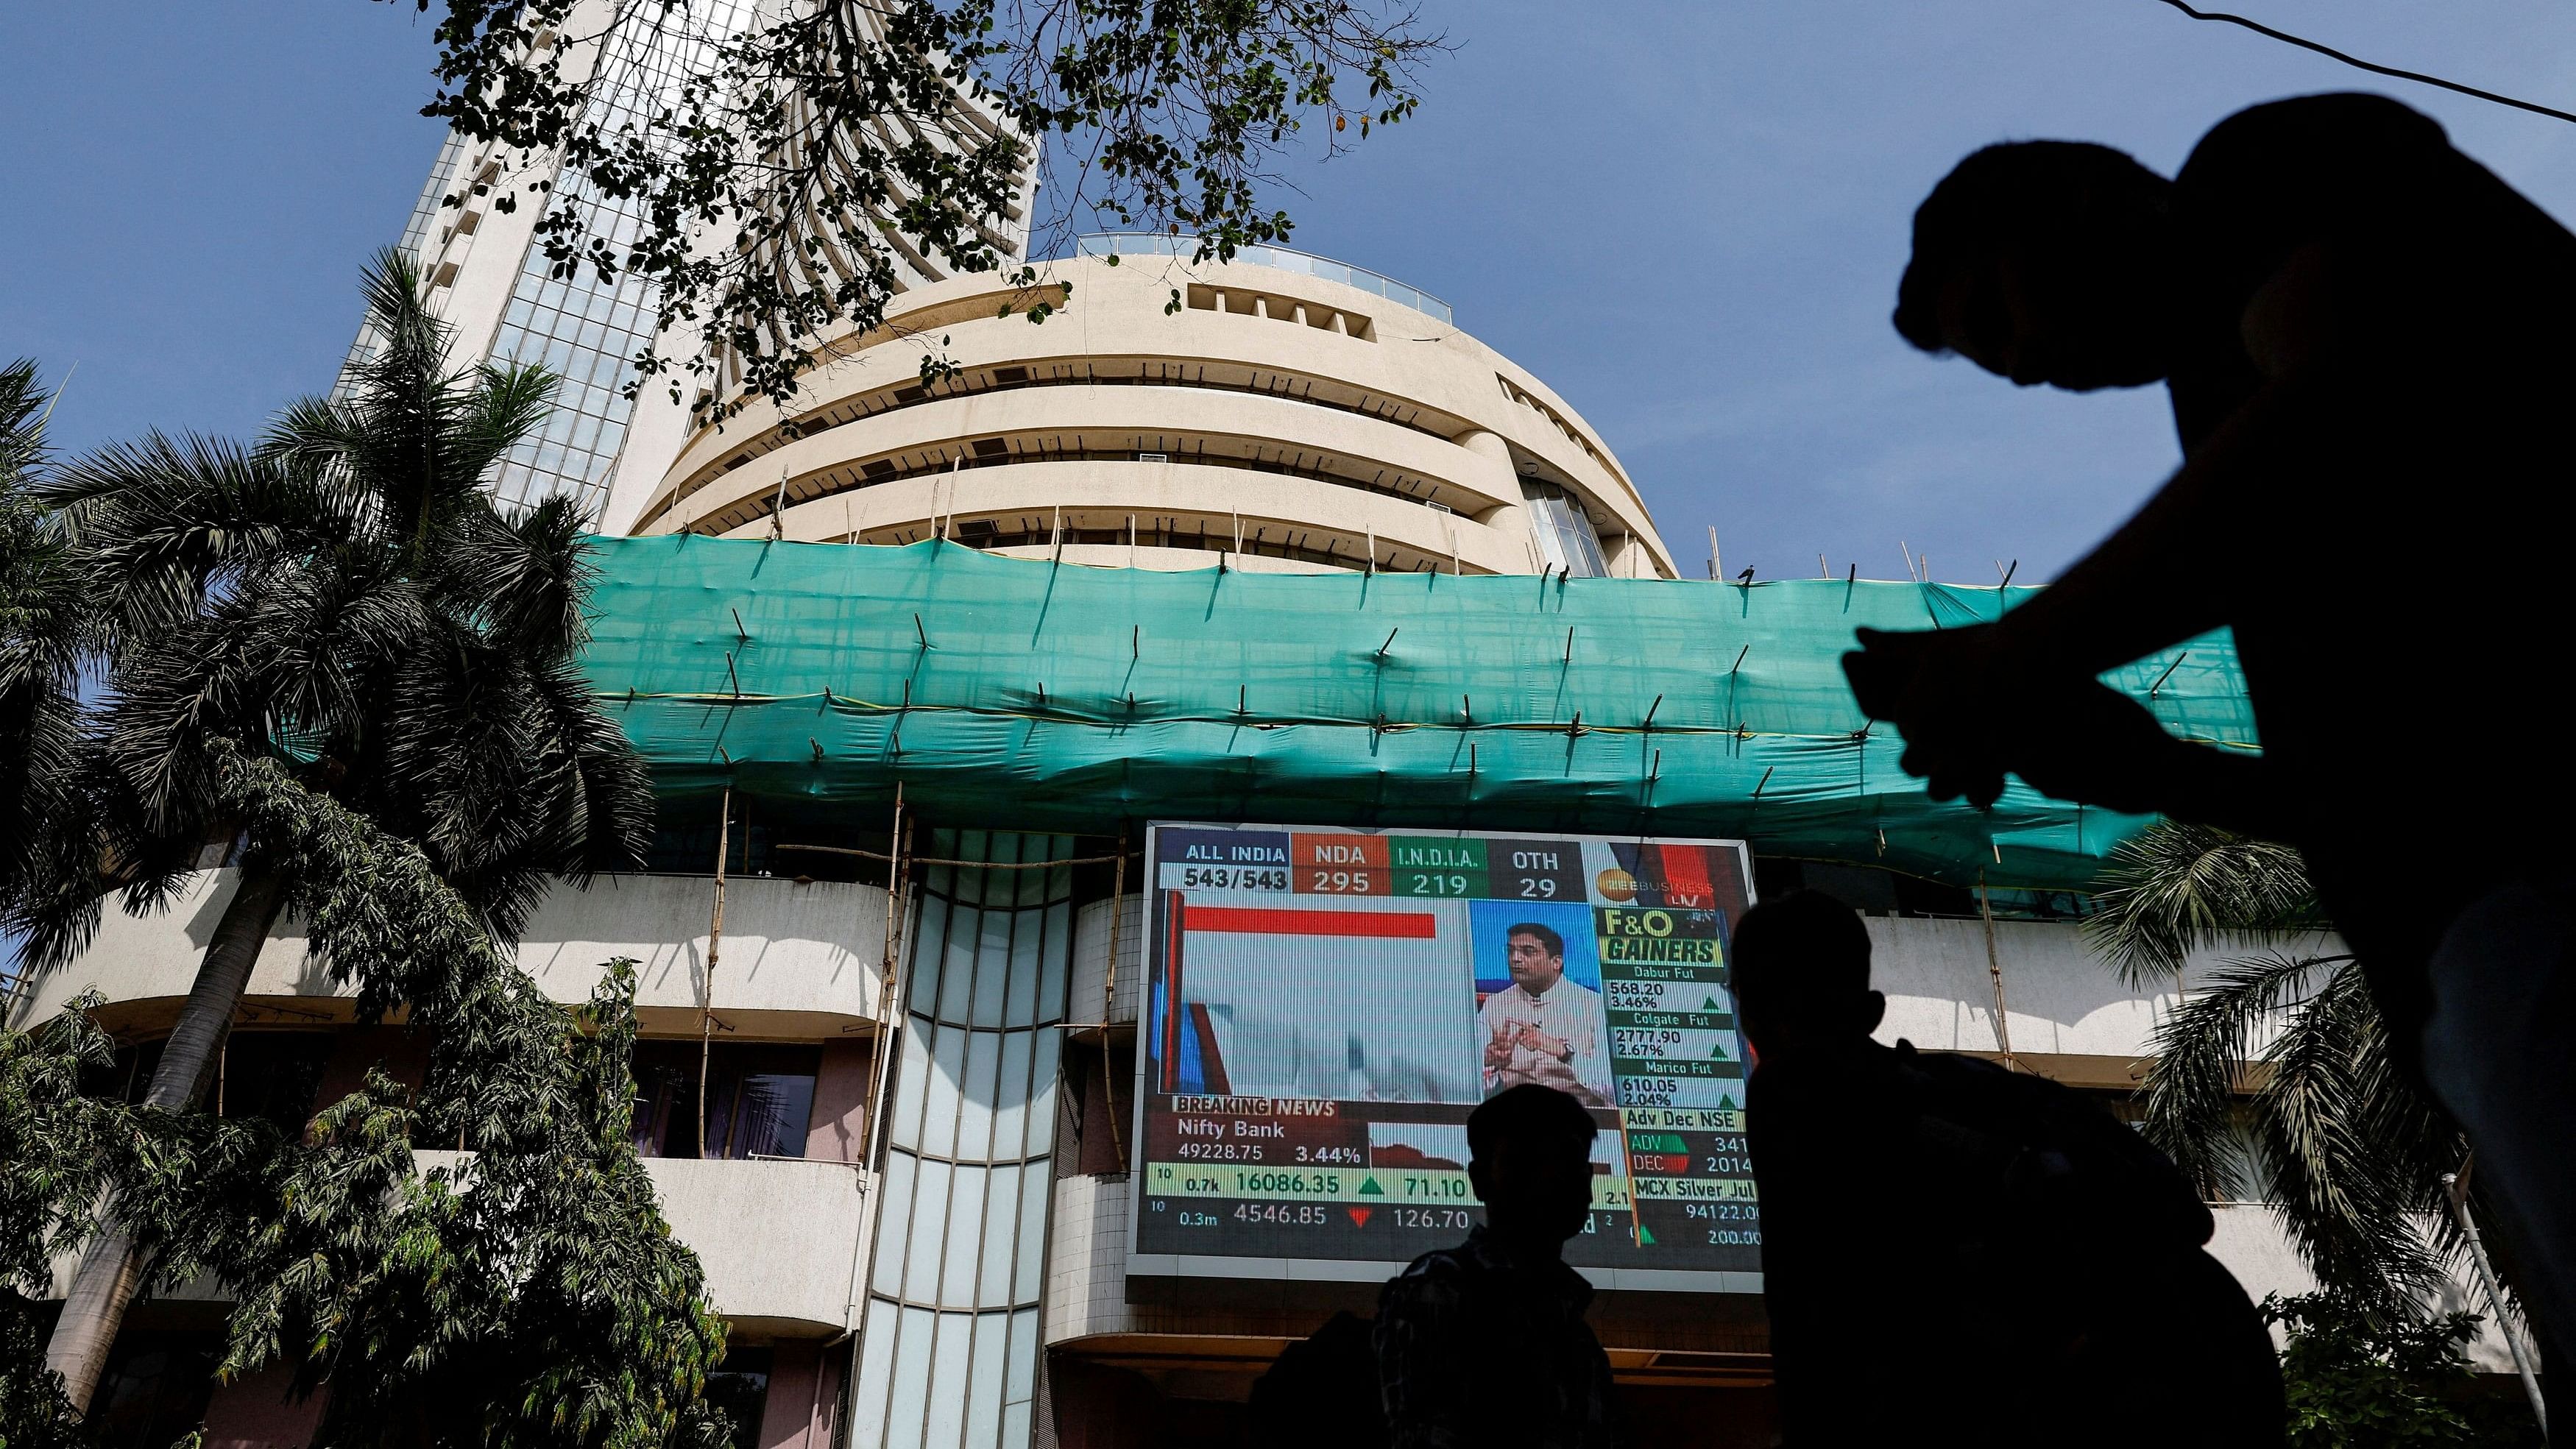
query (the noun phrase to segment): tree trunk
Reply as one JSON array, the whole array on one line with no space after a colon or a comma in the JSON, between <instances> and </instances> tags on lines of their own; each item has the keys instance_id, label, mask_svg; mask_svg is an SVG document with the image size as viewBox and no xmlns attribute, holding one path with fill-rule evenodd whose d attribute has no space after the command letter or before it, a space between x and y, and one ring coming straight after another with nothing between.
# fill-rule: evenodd
<instances>
[{"instance_id":1,"label":"tree trunk","mask_svg":"<svg viewBox=\"0 0 2576 1449\"><path fill-rule=\"evenodd\" d=\"M246 867L221 917L143 1101L146 1106L172 1112L193 1111L204 1099L219 1065L221 1049L256 962L283 903L287 884L284 875L255 865ZM141 1282L145 1256L141 1246L115 1220L117 1204L112 1192L102 1204L100 1231L88 1243L47 1348L47 1368L62 1374L72 1406L86 1415L123 1316Z\"/></svg>"}]
</instances>

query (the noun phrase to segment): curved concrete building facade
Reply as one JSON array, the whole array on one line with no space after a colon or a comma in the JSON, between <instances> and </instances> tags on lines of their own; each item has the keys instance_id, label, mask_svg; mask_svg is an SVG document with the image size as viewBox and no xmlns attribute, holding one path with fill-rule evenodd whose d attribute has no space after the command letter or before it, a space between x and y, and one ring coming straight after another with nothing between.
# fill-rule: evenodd
<instances>
[{"instance_id":1,"label":"curved concrete building facade","mask_svg":"<svg viewBox=\"0 0 2576 1449\"><path fill-rule=\"evenodd\" d=\"M959 278L912 290L885 328L828 339L791 418L762 401L692 437L650 498L620 500L632 515L608 521L629 531L901 545L937 534L990 551L1104 565L1175 569L1213 566L1217 554L1246 569L1351 569L1676 577L1674 563L1633 483L1597 432L1538 378L1456 327L1440 302L1375 274L1280 249L1251 248L1230 264L1191 265L1186 239L1088 238L1085 256L1041 264L1035 293L1017 292L993 276ZM918 373L926 351L955 365L951 380L925 388ZM1024 316L1033 297L1060 308L1040 326Z\"/></svg>"}]
</instances>

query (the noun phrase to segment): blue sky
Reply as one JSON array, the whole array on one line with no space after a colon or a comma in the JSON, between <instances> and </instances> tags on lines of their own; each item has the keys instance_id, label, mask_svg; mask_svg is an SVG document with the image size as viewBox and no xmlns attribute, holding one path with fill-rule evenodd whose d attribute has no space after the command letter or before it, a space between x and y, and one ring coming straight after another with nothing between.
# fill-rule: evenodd
<instances>
[{"instance_id":1,"label":"blue sky","mask_svg":"<svg viewBox=\"0 0 2576 1449\"><path fill-rule=\"evenodd\" d=\"M1425 15L1461 46L1432 70L1423 114L1326 165L1292 165L1298 245L1395 275L1451 301L1461 325L1540 374L1589 417L1644 489L1678 555L1697 568L1716 525L1730 572L1750 563L1768 578L1859 564L1864 576L1902 577L1901 540L1946 580L1992 581L1992 560L2019 560L2021 581L2050 576L2139 501L2175 459L2161 393L2021 393L1966 366L1913 355L1885 325L1913 204L1958 156L1993 139L2054 135L2107 141L2169 172L2206 127L2236 107L2287 94L2370 85L2434 113L2462 145L2563 219L2576 218L2576 126L2359 74L2230 27L2194 22L2151 0L1796 0L1568 6L1506 0L1424 0ZM0 356L37 355L53 376L79 363L54 422L58 442L76 448L158 427L247 433L287 397L326 385L355 325L357 265L399 230L440 138L415 109L430 94L428 29L405 0L172 0L112 6L21 4L0 8L0 167L10 198L0 230ZM2576 21L2549 0L2430 6L2411 0L2243 0L2257 17L2373 57L2576 110Z\"/></svg>"}]
</instances>

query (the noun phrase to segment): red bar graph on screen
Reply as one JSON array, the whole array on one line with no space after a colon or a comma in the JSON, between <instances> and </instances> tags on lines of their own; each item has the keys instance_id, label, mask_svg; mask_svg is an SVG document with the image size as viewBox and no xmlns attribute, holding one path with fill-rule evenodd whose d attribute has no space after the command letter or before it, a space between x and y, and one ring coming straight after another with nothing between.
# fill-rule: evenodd
<instances>
[{"instance_id":1,"label":"red bar graph on screen","mask_svg":"<svg viewBox=\"0 0 2576 1449\"><path fill-rule=\"evenodd\" d=\"M1437 918L1429 912L1327 910L1198 906L1189 911L1188 930L1204 933L1270 934L1427 940L1437 938Z\"/></svg>"}]
</instances>

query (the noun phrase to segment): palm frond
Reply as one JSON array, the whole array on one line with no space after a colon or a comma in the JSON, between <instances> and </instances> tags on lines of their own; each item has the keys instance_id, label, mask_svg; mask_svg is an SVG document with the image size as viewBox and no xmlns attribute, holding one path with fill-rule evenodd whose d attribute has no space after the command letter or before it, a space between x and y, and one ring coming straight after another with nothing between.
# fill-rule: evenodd
<instances>
[{"instance_id":1,"label":"palm frond","mask_svg":"<svg viewBox=\"0 0 2576 1449\"><path fill-rule=\"evenodd\" d=\"M83 552L101 607L121 637L145 635L183 623L205 607L209 598L308 556L349 543L360 523L347 496L313 485L231 441L191 436L174 439L154 431L139 442L108 445L57 470L39 494L71 544Z\"/></svg>"},{"instance_id":2,"label":"palm frond","mask_svg":"<svg viewBox=\"0 0 2576 1449\"><path fill-rule=\"evenodd\" d=\"M489 510L462 522L443 552L441 590L462 611L482 622L489 637L501 647L530 658L546 658L575 653L588 641L588 623L581 607L596 576L580 506L558 494L532 507L502 514Z\"/></svg>"},{"instance_id":3,"label":"palm frond","mask_svg":"<svg viewBox=\"0 0 2576 1449\"><path fill-rule=\"evenodd\" d=\"M2257 944L2290 932L2319 930L2325 922L2303 859L2295 848L2210 827L2167 821L2116 848L2096 893L2099 911L2085 923L2090 942L2132 989L2152 989L2171 981L2196 945L2212 941Z\"/></svg>"},{"instance_id":4,"label":"palm frond","mask_svg":"<svg viewBox=\"0 0 2576 1449\"><path fill-rule=\"evenodd\" d=\"M459 470L476 485L508 450L535 433L549 415L561 378L539 364L513 364L481 366L469 398L469 406L460 411L451 445L457 453Z\"/></svg>"},{"instance_id":5,"label":"palm frond","mask_svg":"<svg viewBox=\"0 0 2576 1449\"><path fill-rule=\"evenodd\" d=\"M2210 1198L2224 1200L2242 1197L2251 1187L2250 1167L2236 1145L2232 1121L2238 1098L2250 1076L2260 1035L2290 1006L2310 995L2324 976L2348 959L2269 953L2226 962L2211 973L2204 990L2183 1001L2155 1032L2155 1059L2142 1086L2145 1134Z\"/></svg>"},{"instance_id":6,"label":"palm frond","mask_svg":"<svg viewBox=\"0 0 2576 1449\"><path fill-rule=\"evenodd\" d=\"M2305 1259L2324 1283L2377 1291L2392 1311L2410 1315L2423 1294L2440 1282L2439 1262L2427 1246L2418 1222L2422 1198L2394 1144L2374 1134L2373 1092L2385 1087L2386 1043L2360 970L2348 967L2335 972L2284 1028L2264 1058L2270 1077L2256 1097L2255 1115L2280 1213Z\"/></svg>"}]
</instances>

